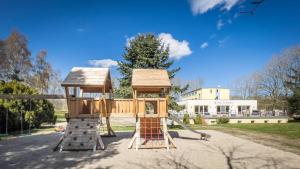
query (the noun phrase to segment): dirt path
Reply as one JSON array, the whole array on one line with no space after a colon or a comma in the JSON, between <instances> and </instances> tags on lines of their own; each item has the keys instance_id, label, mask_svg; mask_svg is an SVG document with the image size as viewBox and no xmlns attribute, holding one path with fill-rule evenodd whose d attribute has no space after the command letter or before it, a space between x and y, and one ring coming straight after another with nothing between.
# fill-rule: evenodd
<instances>
[{"instance_id":1,"label":"dirt path","mask_svg":"<svg viewBox=\"0 0 300 169\"><path fill-rule=\"evenodd\" d=\"M132 149L127 150L127 146L130 140L131 132L121 132L117 133L118 137L108 138L103 138L104 142L107 147L104 151L100 150L94 153L90 151L72 152L53 152L52 149L61 135L57 133L50 133L0 141L0 164L1 168L24 168L26 169L39 168L120 168L124 169L129 168L141 168L145 169L150 168L205 168L212 169L235 168L300 168L299 164L300 156L292 153L279 150L259 144L253 142L245 139L239 138L217 131L205 131L212 135L211 141L199 141L197 135L184 130L171 132L177 145L178 149L171 149L168 153L165 149L153 150L146 149L137 151Z\"/></svg>"}]
</instances>

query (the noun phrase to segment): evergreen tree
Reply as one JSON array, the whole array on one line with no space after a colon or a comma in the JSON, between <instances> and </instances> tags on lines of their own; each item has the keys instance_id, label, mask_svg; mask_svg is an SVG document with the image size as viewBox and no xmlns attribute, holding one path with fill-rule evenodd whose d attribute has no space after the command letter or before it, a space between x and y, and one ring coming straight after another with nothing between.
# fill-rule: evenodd
<instances>
[{"instance_id":1,"label":"evergreen tree","mask_svg":"<svg viewBox=\"0 0 300 169\"><path fill-rule=\"evenodd\" d=\"M287 86L289 86L292 92L292 95L288 98L288 102L289 110L290 115L300 115L300 70L299 66L298 69L290 69L291 75L287 76L289 77L289 81L285 82L287 83Z\"/></svg>"},{"instance_id":2,"label":"evergreen tree","mask_svg":"<svg viewBox=\"0 0 300 169\"><path fill-rule=\"evenodd\" d=\"M149 33L147 34L138 34L134 39L130 40L128 45L125 48L125 52L123 55L124 61L118 61L119 68L118 68L123 77L120 80L120 89L117 89L115 93L117 97L128 98L132 97L131 95L132 91L130 85L131 87L132 70L136 68L144 68L166 69L168 72L170 80L175 76L175 73L179 71L181 68L170 69L174 61L169 59L169 47L162 43L162 41L153 34ZM171 108L178 107L173 97L171 97L170 102ZM176 88L175 86L171 88L174 89L173 92L182 92L178 86Z\"/></svg>"}]
</instances>

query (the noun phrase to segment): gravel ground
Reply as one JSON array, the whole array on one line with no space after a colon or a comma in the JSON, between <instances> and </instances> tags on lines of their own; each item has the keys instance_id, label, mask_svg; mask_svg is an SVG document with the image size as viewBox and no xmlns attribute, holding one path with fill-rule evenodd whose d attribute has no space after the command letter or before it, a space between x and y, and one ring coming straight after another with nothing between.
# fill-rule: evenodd
<instances>
[{"instance_id":1,"label":"gravel ground","mask_svg":"<svg viewBox=\"0 0 300 169\"><path fill-rule=\"evenodd\" d=\"M156 169L161 168L207 168L211 169L236 168L281 168L285 169L292 168L300 168L300 156L289 152L286 152L262 145L240 138L235 137L218 131L204 131L212 135L210 141L200 141L195 134L185 130L170 131L178 148L168 151L164 149L143 149L137 151L133 149L126 149L132 133L128 132L118 132L116 137L109 138L104 136L103 140L107 148L103 151L99 150L97 152L87 151L53 152L52 149L57 142L61 134L57 133L49 133L38 135L29 136L0 141L0 168L23 168L27 169L40 168L118 168L126 169L129 168L141 168L145 169L150 168Z\"/></svg>"}]
</instances>

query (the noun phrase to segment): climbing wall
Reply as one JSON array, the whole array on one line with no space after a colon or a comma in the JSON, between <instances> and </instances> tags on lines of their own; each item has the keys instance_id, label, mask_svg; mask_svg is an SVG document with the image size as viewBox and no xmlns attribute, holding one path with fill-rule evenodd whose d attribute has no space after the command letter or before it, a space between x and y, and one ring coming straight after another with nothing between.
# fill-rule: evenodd
<instances>
[{"instance_id":1,"label":"climbing wall","mask_svg":"<svg viewBox=\"0 0 300 169\"><path fill-rule=\"evenodd\" d=\"M100 145L100 148L104 149L104 146L100 136L99 129L99 118L71 118L68 123L67 126L62 144L60 150L93 150L95 151Z\"/></svg>"}]
</instances>

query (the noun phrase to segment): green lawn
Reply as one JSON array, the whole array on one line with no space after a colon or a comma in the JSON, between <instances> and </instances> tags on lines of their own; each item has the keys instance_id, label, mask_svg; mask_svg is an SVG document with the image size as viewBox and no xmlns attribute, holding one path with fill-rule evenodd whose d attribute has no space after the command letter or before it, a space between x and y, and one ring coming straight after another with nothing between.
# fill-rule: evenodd
<instances>
[{"instance_id":1,"label":"green lawn","mask_svg":"<svg viewBox=\"0 0 300 169\"><path fill-rule=\"evenodd\" d=\"M42 126L39 128L34 128L30 130L30 132L29 134L29 130L25 130L23 131L23 135L27 135L41 132L54 131L54 126ZM21 132L19 131L13 131L15 132L11 132L7 135L4 134L0 135L0 140L2 140L3 138L3 140L15 137L22 136Z\"/></svg>"},{"instance_id":2,"label":"green lawn","mask_svg":"<svg viewBox=\"0 0 300 169\"><path fill-rule=\"evenodd\" d=\"M65 113L67 112L64 111L55 111L55 115L57 116L57 121L55 122L65 122L66 121L65 117Z\"/></svg>"},{"instance_id":3,"label":"green lawn","mask_svg":"<svg viewBox=\"0 0 300 169\"><path fill-rule=\"evenodd\" d=\"M250 131L262 133L273 134L279 135L292 139L300 139L300 123L293 122L295 123L277 124L228 124L216 125L209 127L209 128L213 129L214 127L216 128L220 127L233 129L237 129L246 131Z\"/></svg>"},{"instance_id":4,"label":"green lawn","mask_svg":"<svg viewBox=\"0 0 300 169\"><path fill-rule=\"evenodd\" d=\"M187 125L189 126L193 129L198 130L203 130L207 129L214 130L234 130L245 131L270 134L283 136L290 139L300 139L300 123L298 122L292 122L294 123L289 123L283 124L285 123L279 124L221 124L208 126L194 125ZM171 130L179 130L183 129L182 127L178 125L175 125L167 127Z\"/></svg>"}]
</instances>

